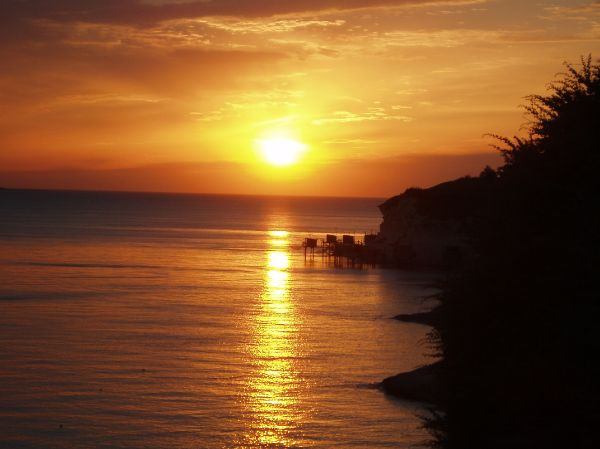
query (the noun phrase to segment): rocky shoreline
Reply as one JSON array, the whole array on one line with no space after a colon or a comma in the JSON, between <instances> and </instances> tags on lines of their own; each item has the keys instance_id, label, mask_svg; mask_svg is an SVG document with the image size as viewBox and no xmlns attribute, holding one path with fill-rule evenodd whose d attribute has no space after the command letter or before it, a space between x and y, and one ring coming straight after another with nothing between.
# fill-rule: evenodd
<instances>
[{"instance_id":1,"label":"rocky shoreline","mask_svg":"<svg viewBox=\"0 0 600 449\"><path fill-rule=\"evenodd\" d=\"M380 384L380 388L386 393L401 399L432 404L439 403L441 392L437 375L441 362L438 362L420 367L411 371L401 373L384 379ZM403 322L414 323L433 326L437 319L437 314L434 309L433 311L423 312L411 314L401 314L392 318Z\"/></svg>"},{"instance_id":2,"label":"rocky shoreline","mask_svg":"<svg viewBox=\"0 0 600 449\"><path fill-rule=\"evenodd\" d=\"M433 327L438 319L438 315L435 310L431 311L411 314L400 314L395 316L394 319L403 322L421 324Z\"/></svg>"},{"instance_id":3,"label":"rocky shoreline","mask_svg":"<svg viewBox=\"0 0 600 449\"><path fill-rule=\"evenodd\" d=\"M382 381L380 385L383 391L400 399L431 404L439 403L441 391L437 378L437 372L441 362L437 362L433 364L424 366L411 371L398 374L387 378Z\"/></svg>"}]
</instances>

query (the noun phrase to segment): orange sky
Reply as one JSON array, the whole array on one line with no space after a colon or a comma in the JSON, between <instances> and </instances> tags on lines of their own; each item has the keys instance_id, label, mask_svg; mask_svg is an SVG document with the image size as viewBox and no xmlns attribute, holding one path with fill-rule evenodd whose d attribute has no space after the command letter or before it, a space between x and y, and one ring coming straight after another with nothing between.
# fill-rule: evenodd
<instances>
[{"instance_id":1,"label":"orange sky","mask_svg":"<svg viewBox=\"0 0 600 449\"><path fill-rule=\"evenodd\" d=\"M595 1L451 0L253 0L174 1L166 0L4 0L0 12L0 186L15 187L314 195L388 196L414 185L426 186L464 174L477 174L484 165L499 163L485 132L513 135L525 121L520 105L528 94L543 92L564 60L577 61L580 55L600 55L600 3ZM257 152L256 141L283 133L308 146L297 165L281 169L266 165Z\"/></svg>"}]
</instances>

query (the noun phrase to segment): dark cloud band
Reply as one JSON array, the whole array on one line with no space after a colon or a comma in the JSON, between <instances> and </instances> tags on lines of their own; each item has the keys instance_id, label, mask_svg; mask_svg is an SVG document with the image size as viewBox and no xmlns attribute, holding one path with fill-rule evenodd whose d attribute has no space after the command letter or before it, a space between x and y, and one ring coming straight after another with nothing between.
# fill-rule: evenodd
<instances>
[{"instance_id":1,"label":"dark cloud band","mask_svg":"<svg viewBox=\"0 0 600 449\"><path fill-rule=\"evenodd\" d=\"M435 0L269 0L244 0L172 1L152 2L140 0L9 0L2 8L1 21L8 22L17 19L45 19L63 22L75 22L106 23L141 25L149 25L168 20L187 18L214 16L257 17L314 12L326 10L342 10L389 6L399 6L407 4L435 3ZM455 0L457 4L465 0Z\"/></svg>"}]
</instances>

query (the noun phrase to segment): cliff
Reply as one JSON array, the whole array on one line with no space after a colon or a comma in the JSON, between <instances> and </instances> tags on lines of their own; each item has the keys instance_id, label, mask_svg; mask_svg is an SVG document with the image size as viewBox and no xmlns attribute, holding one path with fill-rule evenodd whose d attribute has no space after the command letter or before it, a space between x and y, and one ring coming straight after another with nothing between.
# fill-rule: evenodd
<instances>
[{"instance_id":1,"label":"cliff","mask_svg":"<svg viewBox=\"0 0 600 449\"><path fill-rule=\"evenodd\" d=\"M378 238L378 247L385 263L402 266L439 268L458 265L472 254L472 247L467 237L467 230L487 202L491 180L495 178L495 174L491 169L487 170L478 177L466 177L443 183L427 189L411 188L399 195L389 199L379 206L383 216L383 220Z\"/></svg>"}]
</instances>

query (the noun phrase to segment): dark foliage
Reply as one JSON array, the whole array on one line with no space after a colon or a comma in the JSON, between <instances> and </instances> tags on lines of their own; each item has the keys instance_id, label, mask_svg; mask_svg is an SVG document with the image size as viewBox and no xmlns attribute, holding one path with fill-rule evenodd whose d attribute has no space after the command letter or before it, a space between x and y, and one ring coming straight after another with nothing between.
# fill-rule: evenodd
<instances>
[{"instance_id":1,"label":"dark foliage","mask_svg":"<svg viewBox=\"0 0 600 449\"><path fill-rule=\"evenodd\" d=\"M441 415L428 423L441 446L454 449L519 448L600 448L600 436L595 428L600 422L598 380L600 286L600 229L598 203L600 188L600 67L588 59L582 60L581 70L567 64L567 72L551 85L547 95L530 97L527 111L531 119L527 138L499 138L505 164L496 171L486 168L479 179L484 179L486 201L479 201L470 233L478 257L446 283L440 298L437 326L430 337L445 360L439 373L445 394L440 405Z\"/></svg>"}]
</instances>

